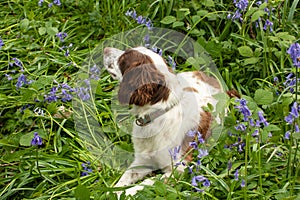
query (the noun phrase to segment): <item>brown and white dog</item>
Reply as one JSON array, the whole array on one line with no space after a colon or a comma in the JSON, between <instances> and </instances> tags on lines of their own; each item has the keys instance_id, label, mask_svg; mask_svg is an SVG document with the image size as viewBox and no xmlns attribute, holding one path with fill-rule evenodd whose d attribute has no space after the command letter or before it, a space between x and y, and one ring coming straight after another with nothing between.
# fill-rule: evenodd
<instances>
[{"instance_id":1,"label":"brown and white dog","mask_svg":"<svg viewBox=\"0 0 300 200\"><path fill-rule=\"evenodd\" d=\"M198 71L175 74L170 69L162 57L151 50L143 47L137 47L123 51L110 47L104 48L104 65L113 78L120 81L120 87L118 93L118 99L121 104L127 104L132 105L131 113L136 116L136 120L133 124L133 129L132 138L135 154L133 163L125 172L116 185L117 187L130 185L141 179L155 169L161 169L167 177L171 174L172 164L191 157L185 155L189 149L189 143L194 138L190 138L187 134L190 130L197 130L201 133L203 138L206 139L211 135L210 128L213 118L211 113L202 109L209 104L216 106L217 100L212 96L218 93L223 92L218 81L214 78L206 75L202 72ZM126 194L135 194L137 190L143 189L141 186L137 186L126 190ZM169 150L176 148L178 151L176 156L171 156ZM152 185L152 181L146 179L143 183Z\"/></svg>"}]
</instances>

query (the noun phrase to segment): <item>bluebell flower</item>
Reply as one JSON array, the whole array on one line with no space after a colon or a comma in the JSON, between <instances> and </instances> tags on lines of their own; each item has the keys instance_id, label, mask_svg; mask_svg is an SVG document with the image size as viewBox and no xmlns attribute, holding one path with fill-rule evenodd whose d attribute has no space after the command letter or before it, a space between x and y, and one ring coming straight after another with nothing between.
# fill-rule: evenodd
<instances>
[{"instance_id":1,"label":"bluebell flower","mask_svg":"<svg viewBox=\"0 0 300 200\"><path fill-rule=\"evenodd\" d=\"M0 37L0 50L4 45L4 43L2 39Z\"/></svg>"},{"instance_id":2,"label":"bluebell flower","mask_svg":"<svg viewBox=\"0 0 300 200\"><path fill-rule=\"evenodd\" d=\"M62 91L62 96L61 101L65 102L73 100L71 99L74 97L70 94L64 89L60 90Z\"/></svg>"},{"instance_id":3,"label":"bluebell flower","mask_svg":"<svg viewBox=\"0 0 300 200\"><path fill-rule=\"evenodd\" d=\"M259 131L259 130L256 129L252 135L254 137L258 136L259 134L258 135Z\"/></svg>"},{"instance_id":4,"label":"bluebell flower","mask_svg":"<svg viewBox=\"0 0 300 200\"><path fill-rule=\"evenodd\" d=\"M243 178L241 182L241 187L245 187L246 186L245 181Z\"/></svg>"},{"instance_id":5,"label":"bluebell flower","mask_svg":"<svg viewBox=\"0 0 300 200\"><path fill-rule=\"evenodd\" d=\"M205 187L209 187L210 185L210 181L207 179L203 181L203 186Z\"/></svg>"},{"instance_id":6,"label":"bluebell flower","mask_svg":"<svg viewBox=\"0 0 300 200\"><path fill-rule=\"evenodd\" d=\"M232 162L229 160L227 164L227 168L229 172L230 171L232 167Z\"/></svg>"},{"instance_id":7,"label":"bluebell flower","mask_svg":"<svg viewBox=\"0 0 300 200\"><path fill-rule=\"evenodd\" d=\"M45 0L39 0L38 5L39 6L41 7L44 1Z\"/></svg>"},{"instance_id":8,"label":"bluebell flower","mask_svg":"<svg viewBox=\"0 0 300 200\"><path fill-rule=\"evenodd\" d=\"M298 124L295 124L295 132L298 133L300 132L300 130Z\"/></svg>"},{"instance_id":9,"label":"bluebell flower","mask_svg":"<svg viewBox=\"0 0 300 200\"><path fill-rule=\"evenodd\" d=\"M89 88L84 87L80 87L76 89L76 92L78 96L81 100L86 101L90 99Z\"/></svg>"},{"instance_id":10,"label":"bluebell flower","mask_svg":"<svg viewBox=\"0 0 300 200\"><path fill-rule=\"evenodd\" d=\"M255 4L258 6L260 6L262 3L262 1L257 1Z\"/></svg>"},{"instance_id":11,"label":"bluebell flower","mask_svg":"<svg viewBox=\"0 0 300 200\"><path fill-rule=\"evenodd\" d=\"M23 70L23 66L22 62L18 59L17 58L13 58L11 59L15 62L13 64L19 67L20 67L21 70Z\"/></svg>"},{"instance_id":12,"label":"bluebell flower","mask_svg":"<svg viewBox=\"0 0 300 200\"><path fill-rule=\"evenodd\" d=\"M20 76L18 78L16 85L15 85L17 89L18 89L24 85L30 84L32 82L28 81L27 82L27 78L24 74L20 74Z\"/></svg>"},{"instance_id":13,"label":"bluebell flower","mask_svg":"<svg viewBox=\"0 0 300 200\"><path fill-rule=\"evenodd\" d=\"M69 49L67 49L64 55L67 57L71 54L70 53Z\"/></svg>"},{"instance_id":14,"label":"bluebell flower","mask_svg":"<svg viewBox=\"0 0 300 200\"><path fill-rule=\"evenodd\" d=\"M272 22L268 19L267 19L263 28L265 31L269 28L268 27L270 28L270 32L274 31L273 30L273 22Z\"/></svg>"},{"instance_id":15,"label":"bluebell flower","mask_svg":"<svg viewBox=\"0 0 300 200\"><path fill-rule=\"evenodd\" d=\"M53 3L49 3L48 6L50 9L53 5Z\"/></svg>"},{"instance_id":16,"label":"bluebell flower","mask_svg":"<svg viewBox=\"0 0 300 200\"><path fill-rule=\"evenodd\" d=\"M272 133L270 131L268 134L269 139L270 138L272 137Z\"/></svg>"},{"instance_id":17,"label":"bluebell flower","mask_svg":"<svg viewBox=\"0 0 300 200\"><path fill-rule=\"evenodd\" d=\"M234 0L235 5L239 10L244 11L247 9L249 3L248 0L241 0L237 2L238 1Z\"/></svg>"},{"instance_id":18,"label":"bluebell flower","mask_svg":"<svg viewBox=\"0 0 300 200\"><path fill-rule=\"evenodd\" d=\"M208 150L206 149L200 148L199 150L198 148L198 153L199 153L197 157L200 158L204 157L208 155Z\"/></svg>"},{"instance_id":19,"label":"bluebell flower","mask_svg":"<svg viewBox=\"0 0 300 200\"><path fill-rule=\"evenodd\" d=\"M54 0L53 3L54 4L58 6L61 6L61 4L60 0Z\"/></svg>"},{"instance_id":20,"label":"bluebell flower","mask_svg":"<svg viewBox=\"0 0 300 200\"><path fill-rule=\"evenodd\" d=\"M287 51L287 52L290 56L292 60L294 66L296 67L300 67L300 44L298 43L295 43L291 44L291 45Z\"/></svg>"},{"instance_id":21,"label":"bluebell flower","mask_svg":"<svg viewBox=\"0 0 300 200\"><path fill-rule=\"evenodd\" d=\"M38 134L37 132L34 132L34 136L32 140L31 141L31 145L34 146L41 146L42 144L42 139Z\"/></svg>"},{"instance_id":22,"label":"bluebell flower","mask_svg":"<svg viewBox=\"0 0 300 200\"><path fill-rule=\"evenodd\" d=\"M148 34L146 34L144 38L145 46L145 47L149 48L147 47L150 47L150 35Z\"/></svg>"},{"instance_id":23,"label":"bluebell flower","mask_svg":"<svg viewBox=\"0 0 300 200\"><path fill-rule=\"evenodd\" d=\"M244 121L248 121L250 116L253 114L251 112L247 105L247 101L244 99L237 99L236 101L240 103L240 105L234 107L238 109L241 114L242 112L243 118Z\"/></svg>"},{"instance_id":24,"label":"bluebell flower","mask_svg":"<svg viewBox=\"0 0 300 200\"><path fill-rule=\"evenodd\" d=\"M96 65L95 65L91 68L90 69L90 79L97 80L101 79L99 78L100 72L100 71Z\"/></svg>"},{"instance_id":25,"label":"bluebell flower","mask_svg":"<svg viewBox=\"0 0 300 200\"><path fill-rule=\"evenodd\" d=\"M258 111L258 113L259 121L258 119L259 123L263 123L265 125L263 126L268 126L269 124L265 118L264 119L263 112L262 111Z\"/></svg>"},{"instance_id":26,"label":"bluebell flower","mask_svg":"<svg viewBox=\"0 0 300 200\"><path fill-rule=\"evenodd\" d=\"M12 80L12 79L11 75L7 74L5 74L6 77L8 81Z\"/></svg>"},{"instance_id":27,"label":"bluebell flower","mask_svg":"<svg viewBox=\"0 0 300 200\"><path fill-rule=\"evenodd\" d=\"M290 133L291 135L290 131L287 131L285 134L284 139L289 140L290 138Z\"/></svg>"},{"instance_id":28,"label":"bluebell flower","mask_svg":"<svg viewBox=\"0 0 300 200\"><path fill-rule=\"evenodd\" d=\"M168 150L170 155L172 158L172 160L175 160L173 161L177 160L177 157L180 152L181 146L176 146L176 148L175 146L173 150L171 149Z\"/></svg>"},{"instance_id":29,"label":"bluebell flower","mask_svg":"<svg viewBox=\"0 0 300 200\"><path fill-rule=\"evenodd\" d=\"M236 130L240 131L244 131L248 128L243 124L241 123L236 126L235 127Z\"/></svg>"},{"instance_id":30,"label":"bluebell flower","mask_svg":"<svg viewBox=\"0 0 300 200\"><path fill-rule=\"evenodd\" d=\"M59 41L64 42L64 39L68 36L67 33L63 32L60 32L55 35L61 40Z\"/></svg>"},{"instance_id":31,"label":"bluebell flower","mask_svg":"<svg viewBox=\"0 0 300 200\"><path fill-rule=\"evenodd\" d=\"M237 168L234 174L234 179L237 181L239 178L239 170Z\"/></svg>"},{"instance_id":32,"label":"bluebell flower","mask_svg":"<svg viewBox=\"0 0 300 200\"><path fill-rule=\"evenodd\" d=\"M171 56L168 56L168 60L167 60L172 69L175 70L176 67L176 63Z\"/></svg>"},{"instance_id":33,"label":"bluebell flower","mask_svg":"<svg viewBox=\"0 0 300 200\"><path fill-rule=\"evenodd\" d=\"M91 165L90 162L86 162L88 163L82 163L81 165L83 168L83 173L82 171L81 176L86 176L90 173L92 173L92 169L90 165Z\"/></svg>"},{"instance_id":34,"label":"bluebell flower","mask_svg":"<svg viewBox=\"0 0 300 200\"><path fill-rule=\"evenodd\" d=\"M194 142L190 142L189 145L191 147L194 149L198 149L198 145L197 142L193 141Z\"/></svg>"}]
</instances>

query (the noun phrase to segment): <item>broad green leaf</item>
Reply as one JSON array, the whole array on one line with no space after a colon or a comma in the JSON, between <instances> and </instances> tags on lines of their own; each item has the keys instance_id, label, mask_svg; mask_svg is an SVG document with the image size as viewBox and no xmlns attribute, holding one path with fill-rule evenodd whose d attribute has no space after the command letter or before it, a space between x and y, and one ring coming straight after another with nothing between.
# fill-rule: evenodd
<instances>
[{"instance_id":1,"label":"broad green leaf","mask_svg":"<svg viewBox=\"0 0 300 200\"><path fill-rule=\"evenodd\" d=\"M46 27L46 32L51 36L55 36L56 33L58 33L58 29L55 27Z\"/></svg>"},{"instance_id":2,"label":"broad green leaf","mask_svg":"<svg viewBox=\"0 0 300 200\"><path fill-rule=\"evenodd\" d=\"M214 7L215 5L214 1L212 0L203 0L202 3L204 6L209 7Z\"/></svg>"},{"instance_id":3,"label":"broad green leaf","mask_svg":"<svg viewBox=\"0 0 300 200\"><path fill-rule=\"evenodd\" d=\"M192 21L194 24L198 22L198 21L201 17L197 15L193 15L195 16L192 16Z\"/></svg>"},{"instance_id":4,"label":"broad green leaf","mask_svg":"<svg viewBox=\"0 0 300 200\"><path fill-rule=\"evenodd\" d=\"M184 22L179 21L175 21L177 22L174 22L172 26L173 28L178 27L184 26Z\"/></svg>"},{"instance_id":5,"label":"broad green leaf","mask_svg":"<svg viewBox=\"0 0 300 200\"><path fill-rule=\"evenodd\" d=\"M160 21L162 24L170 24L176 21L176 18L173 16L167 16Z\"/></svg>"},{"instance_id":6,"label":"broad green leaf","mask_svg":"<svg viewBox=\"0 0 300 200\"><path fill-rule=\"evenodd\" d=\"M257 89L259 90L256 90L254 97L254 99L258 105L270 105L273 101L273 93L267 90L261 89Z\"/></svg>"},{"instance_id":7,"label":"broad green leaf","mask_svg":"<svg viewBox=\"0 0 300 200\"><path fill-rule=\"evenodd\" d=\"M41 76L40 78L31 84L33 88L37 89L38 90L45 87L45 86L49 85L53 82L54 78L55 77L49 76Z\"/></svg>"},{"instance_id":8,"label":"broad green leaf","mask_svg":"<svg viewBox=\"0 0 300 200\"><path fill-rule=\"evenodd\" d=\"M277 37L283 40L294 41L295 39L295 37L291 35L287 32L280 32L276 34Z\"/></svg>"},{"instance_id":9,"label":"broad green leaf","mask_svg":"<svg viewBox=\"0 0 300 200\"><path fill-rule=\"evenodd\" d=\"M238 50L240 54L241 55L245 57L252 57L253 56L253 52L251 48L247 46L242 46L238 48Z\"/></svg>"},{"instance_id":10,"label":"broad green leaf","mask_svg":"<svg viewBox=\"0 0 300 200\"><path fill-rule=\"evenodd\" d=\"M281 129L277 126L273 124L269 124L271 125L264 127L264 131L270 132L273 131L280 131Z\"/></svg>"},{"instance_id":11,"label":"broad green leaf","mask_svg":"<svg viewBox=\"0 0 300 200\"><path fill-rule=\"evenodd\" d=\"M33 139L34 135L34 133L30 132L31 133L27 133L21 136L19 143L21 146L31 146L31 140Z\"/></svg>"},{"instance_id":12,"label":"broad green leaf","mask_svg":"<svg viewBox=\"0 0 300 200\"><path fill-rule=\"evenodd\" d=\"M253 13L251 18L251 22L257 21L258 19L266 14L266 12L262 10L259 10Z\"/></svg>"},{"instance_id":13,"label":"broad green leaf","mask_svg":"<svg viewBox=\"0 0 300 200\"><path fill-rule=\"evenodd\" d=\"M90 198L90 193L89 189L85 186L81 185L78 185L75 190L75 196L76 200L89 200Z\"/></svg>"},{"instance_id":14,"label":"broad green leaf","mask_svg":"<svg viewBox=\"0 0 300 200\"><path fill-rule=\"evenodd\" d=\"M21 30L26 31L28 29L30 21L29 20L25 18L26 19L24 19L20 22L20 26Z\"/></svg>"},{"instance_id":15,"label":"broad green leaf","mask_svg":"<svg viewBox=\"0 0 300 200\"><path fill-rule=\"evenodd\" d=\"M39 34L42 35L46 34L46 28L44 27L40 27L38 30Z\"/></svg>"},{"instance_id":16,"label":"broad green leaf","mask_svg":"<svg viewBox=\"0 0 300 200\"><path fill-rule=\"evenodd\" d=\"M244 59L244 65L256 64L259 60L259 58L255 57L250 57L252 58L248 58Z\"/></svg>"}]
</instances>

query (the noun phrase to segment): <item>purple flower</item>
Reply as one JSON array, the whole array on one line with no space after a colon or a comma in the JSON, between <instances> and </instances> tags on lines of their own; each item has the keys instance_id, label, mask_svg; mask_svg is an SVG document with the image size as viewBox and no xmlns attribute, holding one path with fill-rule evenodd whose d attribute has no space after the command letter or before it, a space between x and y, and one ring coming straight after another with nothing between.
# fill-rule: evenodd
<instances>
[{"instance_id":1,"label":"purple flower","mask_svg":"<svg viewBox=\"0 0 300 200\"><path fill-rule=\"evenodd\" d=\"M42 139L38 134L37 132L34 132L34 136L32 140L31 141L31 145L34 146L41 146L42 144Z\"/></svg>"},{"instance_id":2,"label":"purple flower","mask_svg":"<svg viewBox=\"0 0 300 200\"><path fill-rule=\"evenodd\" d=\"M291 135L290 131L287 131L285 134L284 139L289 140L290 138L290 133Z\"/></svg>"},{"instance_id":3,"label":"purple flower","mask_svg":"<svg viewBox=\"0 0 300 200\"><path fill-rule=\"evenodd\" d=\"M80 87L76 89L77 94L80 99L84 101L88 100L90 99L89 88L84 87Z\"/></svg>"},{"instance_id":4,"label":"purple flower","mask_svg":"<svg viewBox=\"0 0 300 200\"><path fill-rule=\"evenodd\" d=\"M244 121L248 121L250 116L253 114L251 112L247 105L247 101L245 99L241 99L239 100L235 100L241 104L237 106L234 107L236 108L240 111L239 112L243 114L243 119Z\"/></svg>"},{"instance_id":5,"label":"purple flower","mask_svg":"<svg viewBox=\"0 0 300 200\"><path fill-rule=\"evenodd\" d=\"M268 19L267 19L263 28L265 31L266 31L268 27L270 28L270 32L274 31L273 30L273 22L272 22Z\"/></svg>"},{"instance_id":6,"label":"purple flower","mask_svg":"<svg viewBox=\"0 0 300 200\"><path fill-rule=\"evenodd\" d=\"M252 137L255 137L259 135L258 132L259 134L259 130L256 129L252 135Z\"/></svg>"},{"instance_id":7,"label":"purple flower","mask_svg":"<svg viewBox=\"0 0 300 200\"><path fill-rule=\"evenodd\" d=\"M196 182L202 182L206 180L207 180L204 176L200 175L196 176L195 175L192 179L192 183L191 184L196 187L197 185L198 187L198 183Z\"/></svg>"},{"instance_id":8,"label":"purple flower","mask_svg":"<svg viewBox=\"0 0 300 200\"><path fill-rule=\"evenodd\" d=\"M53 3L54 4L58 6L61 6L61 4L60 0L54 0Z\"/></svg>"},{"instance_id":9,"label":"purple flower","mask_svg":"<svg viewBox=\"0 0 300 200\"><path fill-rule=\"evenodd\" d=\"M298 124L295 124L295 132L298 133L300 132L300 130Z\"/></svg>"},{"instance_id":10,"label":"purple flower","mask_svg":"<svg viewBox=\"0 0 300 200\"><path fill-rule=\"evenodd\" d=\"M298 43L295 43L291 44L291 45L287 51L287 52L290 56L292 60L294 66L299 67L300 67L300 44Z\"/></svg>"},{"instance_id":11,"label":"purple flower","mask_svg":"<svg viewBox=\"0 0 300 200\"><path fill-rule=\"evenodd\" d=\"M83 168L83 173L82 171L81 176L86 176L90 173L92 173L92 170L90 166L90 162L86 162L88 163L82 163L81 165Z\"/></svg>"},{"instance_id":12,"label":"purple flower","mask_svg":"<svg viewBox=\"0 0 300 200\"><path fill-rule=\"evenodd\" d=\"M192 142L190 142L189 145L191 147L194 149L198 149L198 144L194 141Z\"/></svg>"},{"instance_id":13,"label":"purple flower","mask_svg":"<svg viewBox=\"0 0 300 200\"><path fill-rule=\"evenodd\" d=\"M241 183L241 187L245 187L246 186L244 178Z\"/></svg>"},{"instance_id":14,"label":"purple flower","mask_svg":"<svg viewBox=\"0 0 300 200\"><path fill-rule=\"evenodd\" d=\"M53 5L53 3L49 3L48 6L50 9Z\"/></svg>"},{"instance_id":15,"label":"purple flower","mask_svg":"<svg viewBox=\"0 0 300 200\"><path fill-rule=\"evenodd\" d=\"M296 118L298 118L299 117L298 108L297 102L294 102L292 107L291 108L291 114Z\"/></svg>"},{"instance_id":16,"label":"purple flower","mask_svg":"<svg viewBox=\"0 0 300 200\"><path fill-rule=\"evenodd\" d=\"M30 84L32 82L28 81L27 80L27 79L25 75L23 74L21 74L18 78L16 85L15 85L17 88L18 89L24 85Z\"/></svg>"},{"instance_id":17,"label":"purple flower","mask_svg":"<svg viewBox=\"0 0 300 200\"><path fill-rule=\"evenodd\" d=\"M39 0L38 5L39 6L41 7L44 1L45 0Z\"/></svg>"},{"instance_id":18,"label":"purple flower","mask_svg":"<svg viewBox=\"0 0 300 200\"><path fill-rule=\"evenodd\" d=\"M237 182L239 175L239 170L237 168L234 174L234 178Z\"/></svg>"},{"instance_id":19,"label":"purple flower","mask_svg":"<svg viewBox=\"0 0 300 200\"><path fill-rule=\"evenodd\" d=\"M172 149L169 149L169 153L174 161L177 160L177 156L180 152L180 150L181 146L176 146L178 147L174 147L173 152Z\"/></svg>"},{"instance_id":20,"label":"purple flower","mask_svg":"<svg viewBox=\"0 0 300 200\"><path fill-rule=\"evenodd\" d=\"M175 70L176 66L176 63L171 56L168 56L168 60L167 60L169 64L170 64L172 69Z\"/></svg>"},{"instance_id":21,"label":"purple flower","mask_svg":"<svg viewBox=\"0 0 300 200\"><path fill-rule=\"evenodd\" d=\"M247 9L248 5L248 0L241 0L238 2L235 1L237 0L234 0L235 5L239 10L244 11Z\"/></svg>"},{"instance_id":22,"label":"purple flower","mask_svg":"<svg viewBox=\"0 0 300 200\"><path fill-rule=\"evenodd\" d=\"M60 32L55 35L61 40L59 41L64 42L64 39L68 36L67 33L63 32Z\"/></svg>"},{"instance_id":23,"label":"purple flower","mask_svg":"<svg viewBox=\"0 0 300 200\"><path fill-rule=\"evenodd\" d=\"M6 77L8 81L12 80L12 79L11 75L7 74L5 74Z\"/></svg>"},{"instance_id":24,"label":"purple flower","mask_svg":"<svg viewBox=\"0 0 300 200\"><path fill-rule=\"evenodd\" d=\"M11 59L15 62L13 64L19 67L20 67L21 70L23 70L23 66L22 62L18 59L16 58Z\"/></svg>"},{"instance_id":25,"label":"purple flower","mask_svg":"<svg viewBox=\"0 0 300 200\"><path fill-rule=\"evenodd\" d=\"M235 126L235 129L239 131L244 131L248 128L243 124L237 124L239 125Z\"/></svg>"},{"instance_id":26,"label":"purple flower","mask_svg":"<svg viewBox=\"0 0 300 200\"><path fill-rule=\"evenodd\" d=\"M208 155L208 151L209 150L200 148L199 150L198 148L198 153L199 153L197 157L200 158L204 157Z\"/></svg>"},{"instance_id":27,"label":"purple flower","mask_svg":"<svg viewBox=\"0 0 300 200\"><path fill-rule=\"evenodd\" d=\"M232 162L229 160L227 164L227 168L229 172L230 171L232 167Z\"/></svg>"},{"instance_id":28,"label":"purple flower","mask_svg":"<svg viewBox=\"0 0 300 200\"><path fill-rule=\"evenodd\" d=\"M205 181L204 179L203 186L205 187L209 187L210 186L210 182L207 178Z\"/></svg>"},{"instance_id":29,"label":"purple flower","mask_svg":"<svg viewBox=\"0 0 300 200\"><path fill-rule=\"evenodd\" d=\"M269 124L265 118L264 119L263 112L262 111L258 111L258 113L259 121L258 119L259 123L263 123L265 125L263 126L268 126Z\"/></svg>"},{"instance_id":30,"label":"purple flower","mask_svg":"<svg viewBox=\"0 0 300 200\"><path fill-rule=\"evenodd\" d=\"M74 97L70 94L64 89L60 90L62 91L62 96L61 101L65 102L73 100L71 99Z\"/></svg>"},{"instance_id":31,"label":"purple flower","mask_svg":"<svg viewBox=\"0 0 300 200\"><path fill-rule=\"evenodd\" d=\"M4 47L4 43L2 39L0 37L0 49L1 49L3 45Z\"/></svg>"}]
</instances>

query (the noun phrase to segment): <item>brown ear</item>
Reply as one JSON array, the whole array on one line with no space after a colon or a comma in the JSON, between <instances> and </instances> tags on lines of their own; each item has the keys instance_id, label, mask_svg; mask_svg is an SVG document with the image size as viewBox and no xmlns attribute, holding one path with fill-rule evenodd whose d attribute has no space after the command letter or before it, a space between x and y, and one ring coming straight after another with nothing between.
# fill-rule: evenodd
<instances>
[{"instance_id":1,"label":"brown ear","mask_svg":"<svg viewBox=\"0 0 300 200\"><path fill-rule=\"evenodd\" d=\"M144 64L134 67L130 67L123 76L123 77L118 94L118 97L121 104L132 104L136 105L141 106L148 104L152 105L158 102L163 100L167 100L170 91L166 86L164 75L160 73L152 63L150 64Z\"/></svg>"}]
</instances>

